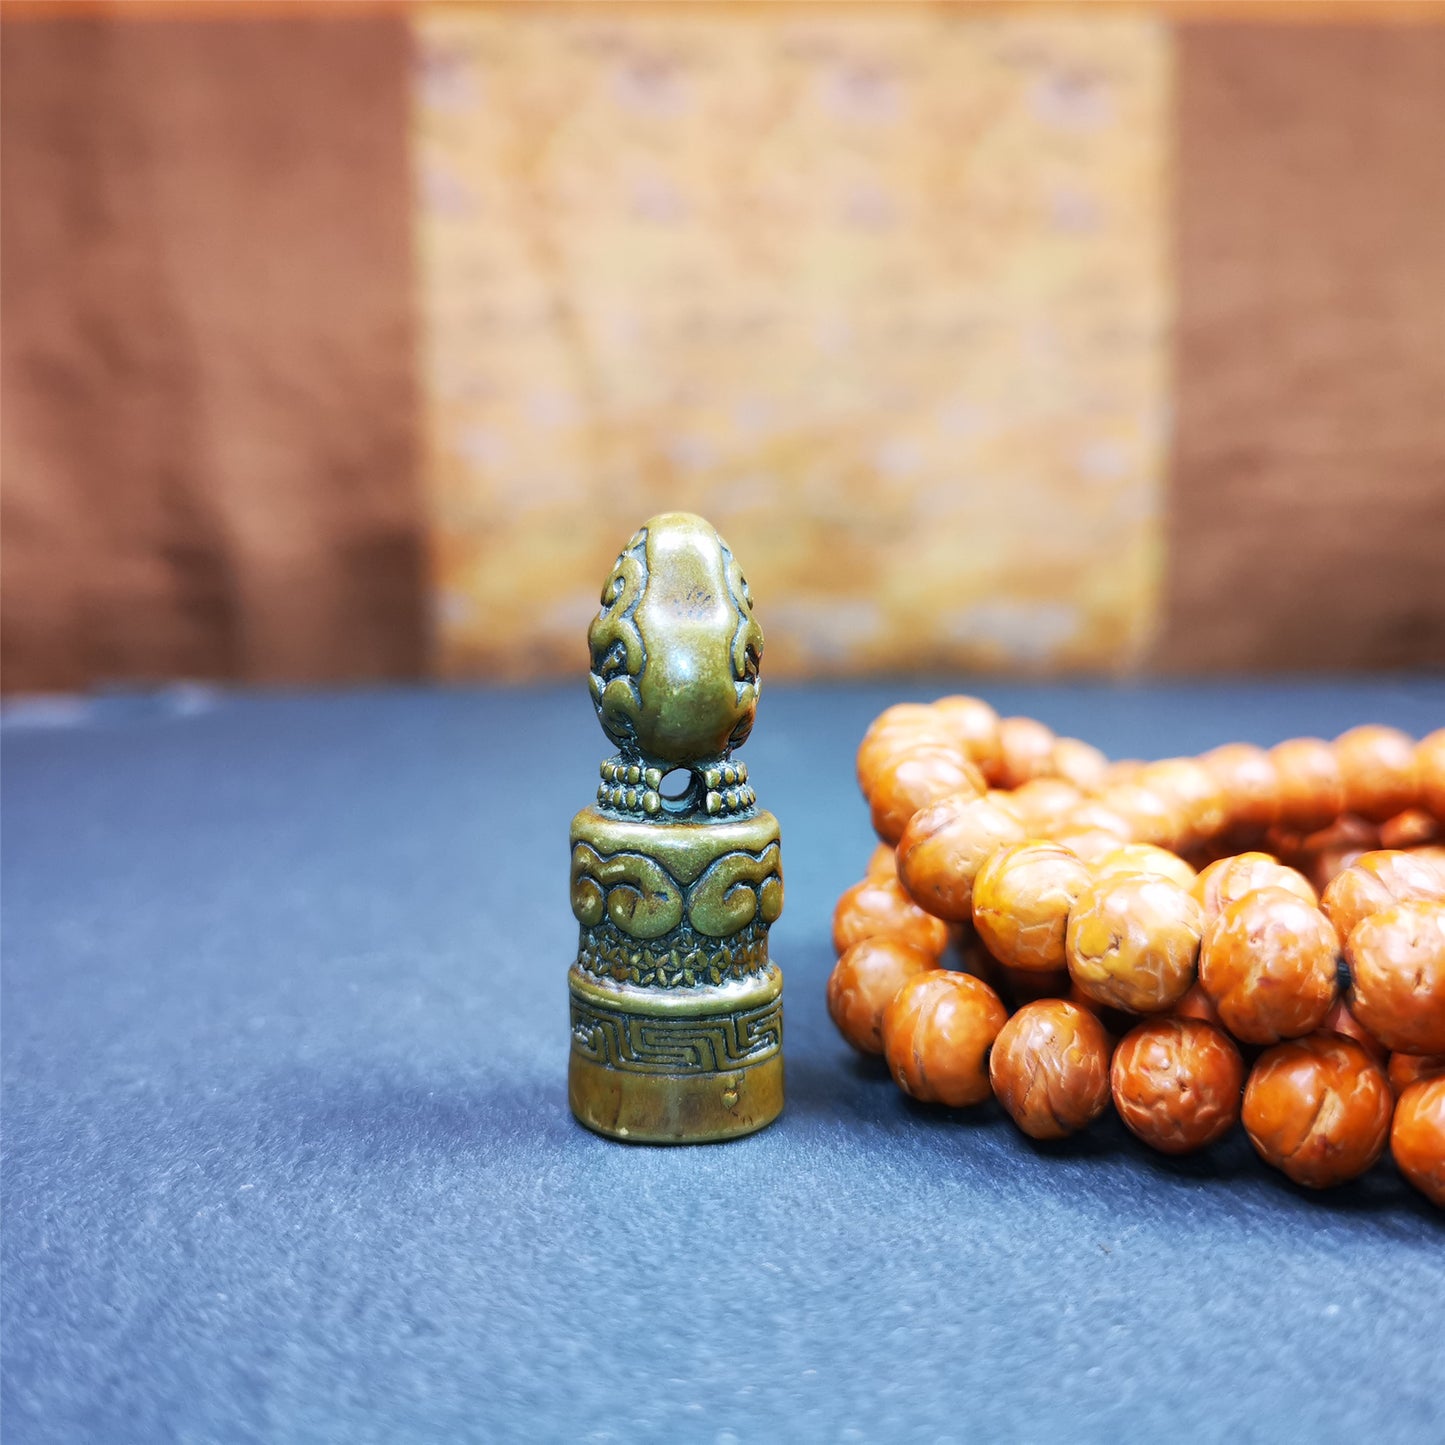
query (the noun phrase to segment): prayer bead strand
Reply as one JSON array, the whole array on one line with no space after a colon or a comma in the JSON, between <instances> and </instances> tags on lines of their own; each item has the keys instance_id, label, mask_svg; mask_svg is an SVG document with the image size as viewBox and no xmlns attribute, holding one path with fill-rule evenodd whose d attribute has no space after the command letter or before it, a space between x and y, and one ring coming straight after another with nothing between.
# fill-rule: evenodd
<instances>
[{"instance_id":1,"label":"prayer bead strand","mask_svg":"<svg viewBox=\"0 0 1445 1445\"><path fill-rule=\"evenodd\" d=\"M1392 727L1355 727L1333 742L1296 738L1269 750L1233 743L1196 758L1111 763L1095 748L1027 718L1003 718L978 698L889 707L869 729L858 752L858 778L881 840L863 879L840 898L833 922L839 961L828 987L828 1010L850 1045L885 1057L896 1082L914 1098L962 1108L993 1096L1033 1138L1058 1138L1087 1126L1112 1102L1129 1130L1156 1149L1178 1154L1207 1146L1241 1122L1261 1157L1300 1184L1319 1189L1359 1176L1389 1147L1404 1177L1445 1208L1445 728L1417 743Z\"/></svg>"}]
</instances>

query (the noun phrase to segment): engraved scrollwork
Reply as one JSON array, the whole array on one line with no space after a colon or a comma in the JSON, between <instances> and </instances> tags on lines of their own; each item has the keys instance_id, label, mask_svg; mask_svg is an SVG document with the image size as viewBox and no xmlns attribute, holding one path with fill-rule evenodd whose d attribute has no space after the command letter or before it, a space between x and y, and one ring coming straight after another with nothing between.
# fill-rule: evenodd
<instances>
[{"instance_id":1,"label":"engraved scrollwork","mask_svg":"<svg viewBox=\"0 0 1445 1445\"><path fill-rule=\"evenodd\" d=\"M729 593L738 611L738 623L731 642L731 659L738 707L741 715L729 738L728 748L740 747L751 733L761 689L760 666L764 642L761 627L754 618L751 591L739 565L727 545L720 541Z\"/></svg>"},{"instance_id":2,"label":"engraved scrollwork","mask_svg":"<svg viewBox=\"0 0 1445 1445\"><path fill-rule=\"evenodd\" d=\"M572 905L575 916L584 927L596 927L606 915L619 930L636 939L655 940L677 929L683 921L683 890L660 863L641 854L625 852L604 857L586 843L577 843L572 851Z\"/></svg>"},{"instance_id":3,"label":"engraved scrollwork","mask_svg":"<svg viewBox=\"0 0 1445 1445\"><path fill-rule=\"evenodd\" d=\"M725 854L712 862L687 892L687 914L689 923L700 933L719 938L731 937L758 917L765 924L772 924L781 914L783 899L779 844L774 841L757 854L740 850Z\"/></svg>"},{"instance_id":4,"label":"engraved scrollwork","mask_svg":"<svg viewBox=\"0 0 1445 1445\"><path fill-rule=\"evenodd\" d=\"M643 703L638 680L646 663L646 648L635 616L646 589L648 578L646 554L647 528L637 531L618 558L602 590L600 611L589 628L590 669L588 686L603 730L621 749L635 748L635 718Z\"/></svg>"}]
</instances>

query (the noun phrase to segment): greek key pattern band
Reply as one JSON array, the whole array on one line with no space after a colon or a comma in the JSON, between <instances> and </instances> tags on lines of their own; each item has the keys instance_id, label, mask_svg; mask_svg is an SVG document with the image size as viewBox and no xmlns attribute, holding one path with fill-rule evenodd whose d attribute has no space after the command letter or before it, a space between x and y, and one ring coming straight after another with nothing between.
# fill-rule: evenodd
<instances>
[{"instance_id":1,"label":"greek key pattern band","mask_svg":"<svg viewBox=\"0 0 1445 1445\"><path fill-rule=\"evenodd\" d=\"M572 1047L577 1054L595 1063L626 1072L654 1074L701 1074L736 1070L760 1063L778 1052L781 1046L782 1012L780 998L741 1012L700 1017L663 1017L631 1014L600 1007L571 995Z\"/></svg>"}]
</instances>

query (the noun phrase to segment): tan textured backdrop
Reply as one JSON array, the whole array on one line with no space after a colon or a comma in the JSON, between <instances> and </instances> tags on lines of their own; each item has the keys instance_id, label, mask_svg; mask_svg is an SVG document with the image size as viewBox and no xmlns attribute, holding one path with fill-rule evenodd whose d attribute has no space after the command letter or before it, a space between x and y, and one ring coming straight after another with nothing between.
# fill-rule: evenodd
<instances>
[{"instance_id":1,"label":"tan textured backdrop","mask_svg":"<svg viewBox=\"0 0 1445 1445\"><path fill-rule=\"evenodd\" d=\"M1277 13L1329 24L1166 24L1201 7L1064 17L1077 49L1048 42L1024 51L1040 68L1012 110L984 35L998 11L784 7L817 42L792 59L706 6L720 44L684 44L683 70L746 65L772 92L739 92L739 124L778 97L808 95L835 132L774 113L778 167L654 113L673 103L674 6L624 7L643 35L592 66L629 120L617 147L558 134L555 152L513 129L492 175L511 209L473 260L487 284L456 293L465 305L490 286L509 306L538 298L546 325L513 353L504 330L473 314L439 347L439 255L428 209L448 205L447 179L426 161L450 143L439 113L464 132L476 98L415 31L413 11L315 6L239 7L198 23L175 5L96 15L94 6L7 8L0 62L0 682L9 690L218 676L239 682L425 675L441 659L510 668L535 656L567 666L568 629L630 527L674 491L718 513L756 575L768 576L769 669L896 667L912 661L910 620L933 615L940 586L962 627L921 658L1119 665L1158 631L1149 665L1187 670L1445 663L1445 30L1438 9L1303 6ZM1034 372L979 321L994 298L1052 320L1038 278L1049 273L1044 230L1018 225L999 177L1092 176L1098 198L1155 199L1122 251L1085 242L1058 274L1109 279L1130 243L1144 296L1176 320L1171 379L1149 347L1083 351L1127 359L1116 398L1162 387L1172 433L1136 429L1122 473L1107 446L1102 513L1050 511L1064 459L1080 457L1076 408L1054 411L1033 453L1027 406L980 442L978 410L949 410L936 378L998 379L984 419L1092 371ZM730 251L677 278L658 295L626 270L633 220L607 211L585 184L604 174L642 212L700 197L792 207L801 226L718 217ZM730 345L681 346L665 355L690 384L667 401L658 362L619 377L615 353L593 347L598 374L575 375L584 346L545 353L555 334L605 336L606 303L636 296L650 325L676 306L679 279L698 293L696 317L742 338ZM466 435L465 474L445 458L448 344L497 381L506 427ZM1017 237L1017 269L971 264L970 233L935 224L949 187L996 202L991 234ZM852 199L859 223L902 216L896 249L874 252L910 275L867 271L845 225L819 226L821 175ZM1137 124L1155 127L1112 151L1088 128L1100 76L1141 75ZM867 343L864 358L797 369L826 301ZM501 44L533 47L503 100L514 123L557 106L534 47L519 31ZM1039 101L1087 126L1074 150L1031 146L1010 115ZM539 649L477 647L477 595L501 597ZM568 391L539 396L530 367L605 403L586 426L566 423ZM970 86L952 92L928 45L907 37L949 21L951 51ZM908 106L924 102L970 143L917 145ZM528 567L527 506L565 534L561 553ZM742 335L751 314L781 325L781 343L749 350ZM898 319L947 316L961 325L928 361L929 326ZM773 427L786 443L739 446L731 427ZM581 479L574 504L554 490L570 456ZM784 478L760 507L736 481ZM741 384L755 370L768 407L748 408ZM667 265L687 256L671 240L644 253ZM869 445L826 410L841 398ZM1078 307L1061 306L1062 332L1081 336ZM1143 169L1126 182L1114 166L1131 149ZM808 545L790 553L775 537L801 527ZM1053 220L1088 219L1089 208L1060 203ZM482 565L480 592L452 574ZM1138 183L1172 157L1167 184ZM970 111L976 88L1006 103ZM894 38L858 49L869 25Z\"/></svg>"},{"instance_id":2,"label":"tan textured backdrop","mask_svg":"<svg viewBox=\"0 0 1445 1445\"><path fill-rule=\"evenodd\" d=\"M769 627L769 669L791 672L982 666L1116 668L1139 658L1155 618L1169 386L1169 31L1154 18L851 7L663 11L604 5L513 13L429 7L418 26L418 235L441 665L451 673L551 670L574 661L612 551L652 512L678 506L707 514L744 560Z\"/></svg>"}]
</instances>

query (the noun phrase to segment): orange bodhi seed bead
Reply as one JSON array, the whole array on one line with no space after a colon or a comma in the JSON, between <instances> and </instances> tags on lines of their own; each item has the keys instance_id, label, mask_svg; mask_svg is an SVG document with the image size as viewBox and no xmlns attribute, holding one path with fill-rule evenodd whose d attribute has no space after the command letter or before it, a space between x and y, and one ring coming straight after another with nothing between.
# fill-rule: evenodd
<instances>
[{"instance_id":1,"label":"orange bodhi seed bead","mask_svg":"<svg viewBox=\"0 0 1445 1445\"><path fill-rule=\"evenodd\" d=\"M870 878L888 878L897 876L896 854L893 846L880 842L870 855L866 870L866 876Z\"/></svg>"},{"instance_id":2,"label":"orange bodhi seed bead","mask_svg":"<svg viewBox=\"0 0 1445 1445\"><path fill-rule=\"evenodd\" d=\"M1345 950L1351 973L1350 1008L1359 1023L1390 1050L1428 1054L1445 1053L1445 901L1417 900L1393 905L1362 920L1349 935Z\"/></svg>"},{"instance_id":3,"label":"orange bodhi seed bead","mask_svg":"<svg viewBox=\"0 0 1445 1445\"><path fill-rule=\"evenodd\" d=\"M1103 859L1117 851L1119 844L1118 835L1096 828L1077 828L1067 824L1054 828L1049 839L1068 849L1093 868Z\"/></svg>"},{"instance_id":4,"label":"orange bodhi seed bead","mask_svg":"<svg viewBox=\"0 0 1445 1445\"><path fill-rule=\"evenodd\" d=\"M1387 850L1408 849L1433 843L1440 834L1440 826L1433 814L1422 807L1410 808L1381 824L1379 831L1381 848Z\"/></svg>"},{"instance_id":5,"label":"orange bodhi seed bead","mask_svg":"<svg viewBox=\"0 0 1445 1445\"><path fill-rule=\"evenodd\" d=\"M1027 834L1015 815L985 798L954 798L942 800L915 813L900 839L897 857L898 875L908 893L926 912L951 922L971 922L974 880L986 859L1001 846L1022 842Z\"/></svg>"},{"instance_id":6,"label":"orange bodhi seed bead","mask_svg":"<svg viewBox=\"0 0 1445 1445\"><path fill-rule=\"evenodd\" d=\"M981 699L962 695L954 695L937 700L932 706L934 716L965 755L979 767L985 778L991 781L997 776L1001 762L1001 745L999 739L999 717L995 710Z\"/></svg>"},{"instance_id":7,"label":"orange bodhi seed bead","mask_svg":"<svg viewBox=\"0 0 1445 1445\"><path fill-rule=\"evenodd\" d=\"M1337 999L1320 1026L1319 1032L1334 1032L1353 1039L1363 1047L1380 1066L1386 1065L1390 1053L1384 1045L1362 1026L1351 1010L1345 998Z\"/></svg>"},{"instance_id":8,"label":"orange bodhi seed bead","mask_svg":"<svg viewBox=\"0 0 1445 1445\"><path fill-rule=\"evenodd\" d=\"M1060 779L1049 777L1032 779L1018 788L1010 796L1031 837L1049 837L1057 821L1083 800L1083 796L1077 787Z\"/></svg>"},{"instance_id":9,"label":"orange bodhi seed bead","mask_svg":"<svg viewBox=\"0 0 1445 1445\"><path fill-rule=\"evenodd\" d=\"M961 1107L984 1101L991 1092L987 1067L988 1053L1009 1016L1000 998L986 983L967 974L938 970L916 977L904 984L885 1008L881 1027L885 1058L899 1088L917 1100Z\"/></svg>"},{"instance_id":10,"label":"orange bodhi seed bead","mask_svg":"<svg viewBox=\"0 0 1445 1445\"><path fill-rule=\"evenodd\" d=\"M944 922L919 909L896 878L867 878L856 884L841 895L833 914L833 940L836 952L841 954L865 938L887 935L916 947L935 958L940 957L948 943L948 931Z\"/></svg>"},{"instance_id":11,"label":"orange bodhi seed bead","mask_svg":"<svg viewBox=\"0 0 1445 1445\"><path fill-rule=\"evenodd\" d=\"M1326 827L1336 819L1344 809L1344 788L1343 777L1336 751L1329 743L1317 738L1298 738L1282 742L1270 750L1269 756L1274 765L1278 784L1279 820L1284 826L1306 833Z\"/></svg>"},{"instance_id":12,"label":"orange bodhi seed bead","mask_svg":"<svg viewBox=\"0 0 1445 1445\"><path fill-rule=\"evenodd\" d=\"M1366 852L1380 849L1379 834L1376 826L1346 813L1327 828L1297 839L1294 861L1321 894L1336 875Z\"/></svg>"},{"instance_id":13,"label":"orange bodhi seed bead","mask_svg":"<svg viewBox=\"0 0 1445 1445\"><path fill-rule=\"evenodd\" d=\"M997 850L979 870L973 886L973 919L980 936L994 957L1010 967L1043 971L1065 967L1065 930L1070 909L1091 881L1091 873L1082 860L1061 845L1045 842L1025 842Z\"/></svg>"},{"instance_id":14,"label":"orange bodhi seed bead","mask_svg":"<svg viewBox=\"0 0 1445 1445\"><path fill-rule=\"evenodd\" d=\"M1042 723L1028 717L1010 717L1000 720L999 731L1001 757L997 785L1006 788L1016 788L1033 778L1046 776L1052 771L1052 753L1056 739L1052 730Z\"/></svg>"},{"instance_id":15,"label":"orange bodhi seed bead","mask_svg":"<svg viewBox=\"0 0 1445 1445\"><path fill-rule=\"evenodd\" d=\"M1260 850L1285 865L1296 868L1308 877L1308 866L1314 856L1305 846L1307 835L1277 824L1265 832L1260 839ZM1212 855L1210 862L1226 855L1222 851Z\"/></svg>"},{"instance_id":16,"label":"orange bodhi seed bead","mask_svg":"<svg viewBox=\"0 0 1445 1445\"><path fill-rule=\"evenodd\" d=\"M1343 940L1348 940L1355 927L1367 917L1396 903L1445 897L1445 884L1434 869L1411 854L1400 850L1377 850L1362 854L1334 877L1324 891L1321 905Z\"/></svg>"},{"instance_id":17,"label":"orange bodhi seed bead","mask_svg":"<svg viewBox=\"0 0 1445 1445\"><path fill-rule=\"evenodd\" d=\"M1333 926L1320 910L1283 888L1266 887L1231 904L1205 929L1200 956L1199 977L1229 1031L1245 1042L1267 1044L1314 1031L1327 1016L1336 996L1338 939Z\"/></svg>"},{"instance_id":18,"label":"orange bodhi seed bead","mask_svg":"<svg viewBox=\"0 0 1445 1445\"><path fill-rule=\"evenodd\" d=\"M1216 1006L1200 984L1196 982L1172 1010L1172 1015L1179 1018L1194 1019L1209 1023L1222 1029L1223 1025Z\"/></svg>"},{"instance_id":19,"label":"orange bodhi seed bead","mask_svg":"<svg viewBox=\"0 0 1445 1445\"><path fill-rule=\"evenodd\" d=\"M1243 1121L1253 1146L1265 1161L1305 1188L1326 1188L1360 1176L1372 1166L1383 1151L1389 1130L1393 1100L1385 1074L1360 1044L1338 1034L1320 1033L1277 1045L1261 1055L1250 1076L1244 1096Z\"/></svg>"},{"instance_id":20,"label":"orange bodhi seed bead","mask_svg":"<svg viewBox=\"0 0 1445 1445\"><path fill-rule=\"evenodd\" d=\"M1416 748L1415 759L1420 802L1436 819L1445 822L1445 727L1433 732L1421 740Z\"/></svg>"},{"instance_id":21,"label":"orange bodhi seed bead","mask_svg":"<svg viewBox=\"0 0 1445 1445\"><path fill-rule=\"evenodd\" d=\"M1096 877L1103 878L1136 873L1147 873L1167 878L1186 890L1190 889L1197 875L1194 869L1180 857L1166 849L1147 844L1127 844L1117 848L1097 861L1094 868Z\"/></svg>"},{"instance_id":22,"label":"orange bodhi seed bead","mask_svg":"<svg viewBox=\"0 0 1445 1445\"><path fill-rule=\"evenodd\" d=\"M1346 809L1374 822L1382 822L1416 803L1418 789L1414 740L1398 729L1377 725L1366 725L1349 730L1336 739L1334 745L1342 776Z\"/></svg>"},{"instance_id":23,"label":"orange bodhi seed bead","mask_svg":"<svg viewBox=\"0 0 1445 1445\"><path fill-rule=\"evenodd\" d=\"M1390 1054L1387 1067L1387 1073L1391 1087L1397 1097L1412 1083L1445 1073L1445 1054L1423 1055L1395 1052Z\"/></svg>"},{"instance_id":24,"label":"orange bodhi seed bead","mask_svg":"<svg viewBox=\"0 0 1445 1445\"><path fill-rule=\"evenodd\" d=\"M865 737L899 728L936 727L936 722L932 704L915 702L901 702L889 706L874 719Z\"/></svg>"},{"instance_id":25,"label":"orange bodhi seed bead","mask_svg":"<svg viewBox=\"0 0 1445 1445\"><path fill-rule=\"evenodd\" d=\"M1133 841L1133 830L1131 822L1120 813L1096 798L1087 798L1072 807L1058 819L1059 832L1074 831L1101 831L1113 834L1121 845Z\"/></svg>"},{"instance_id":26,"label":"orange bodhi seed bead","mask_svg":"<svg viewBox=\"0 0 1445 1445\"><path fill-rule=\"evenodd\" d=\"M1206 923L1212 922L1231 904L1264 887L1284 888L1312 906L1318 905L1318 897L1309 881L1299 872L1280 863L1270 855L1258 852L1247 852L1215 861L1204 868L1190 886L1191 893L1204 910Z\"/></svg>"},{"instance_id":27,"label":"orange bodhi seed bead","mask_svg":"<svg viewBox=\"0 0 1445 1445\"><path fill-rule=\"evenodd\" d=\"M1437 874L1445 887L1445 846L1437 845L1428 845L1414 849L1412 855L1418 862L1428 867Z\"/></svg>"},{"instance_id":28,"label":"orange bodhi seed bead","mask_svg":"<svg viewBox=\"0 0 1445 1445\"><path fill-rule=\"evenodd\" d=\"M1130 840L1166 847L1178 844L1188 830L1176 806L1157 792L1140 782L1110 782L1099 795L1099 801L1107 808L1122 816L1128 824Z\"/></svg>"},{"instance_id":29,"label":"orange bodhi seed bead","mask_svg":"<svg viewBox=\"0 0 1445 1445\"><path fill-rule=\"evenodd\" d=\"M1092 791L1102 786L1109 767L1109 760L1099 749L1079 739L1063 737L1055 740L1051 755L1052 772L1055 776L1072 784L1083 791Z\"/></svg>"},{"instance_id":30,"label":"orange bodhi seed bead","mask_svg":"<svg viewBox=\"0 0 1445 1445\"><path fill-rule=\"evenodd\" d=\"M1308 864L1308 878L1321 896L1335 878L1364 854L1365 850L1356 847L1333 846L1316 853Z\"/></svg>"},{"instance_id":31,"label":"orange bodhi seed bead","mask_svg":"<svg viewBox=\"0 0 1445 1445\"><path fill-rule=\"evenodd\" d=\"M994 787L990 787L983 796L987 801L1012 817L1022 825L1025 821L1023 810L1017 804L1015 800L1016 794L1012 791Z\"/></svg>"},{"instance_id":32,"label":"orange bodhi seed bead","mask_svg":"<svg viewBox=\"0 0 1445 1445\"><path fill-rule=\"evenodd\" d=\"M1126 1035L1115 1052L1110 1073L1115 1107L1131 1132L1153 1148L1169 1154L1185 1154L1201 1149L1224 1135L1238 1119L1245 1068L1238 1050L1223 1031L1196 1019L1162 1018L1147 1021Z\"/></svg>"},{"instance_id":33,"label":"orange bodhi seed bead","mask_svg":"<svg viewBox=\"0 0 1445 1445\"><path fill-rule=\"evenodd\" d=\"M1207 841L1220 833L1227 822L1226 800L1223 790L1207 768L1195 758L1173 758L1146 764L1136 780L1169 802L1183 822L1184 834L1180 841L1187 844Z\"/></svg>"},{"instance_id":34,"label":"orange bodhi seed bead","mask_svg":"<svg viewBox=\"0 0 1445 1445\"><path fill-rule=\"evenodd\" d=\"M1139 759L1120 759L1110 762L1104 781L1106 786L1120 782L1136 782L1148 764Z\"/></svg>"},{"instance_id":35,"label":"orange bodhi seed bead","mask_svg":"<svg viewBox=\"0 0 1445 1445\"><path fill-rule=\"evenodd\" d=\"M1380 849L1378 826L1349 813L1340 815L1334 822L1322 829L1299 838L1299 847L1306 853L1317 852L1326 848L1342 848L1352 847L1361 852Z\"/></svg>"},{"instance_id":36,"label":"orange bodhi seed bead","mask_svg":"<svg viewBox=\"0 0 1445 1445\"><path fill-rule=\"evenodd\" d=\"M865 939L849 948L839 959L828 981L826 1006L836 1027L851 1046L867 1055L883 1053L881 1027L883 1011L899 989L912 978L939 967L937 958L895 937L881 936Z\"/></svg>"},{"instance_id":37,"label":"orange bodhi seed bead","mask_svg":"<svg viewBox=\"0 0 1445 1445\"><path fill-rule=\"evenodd\" d=\"M1261 832L1276 821L1279 813L1279 786L1274 764L1263 749L1248 743L1234 743L1213 750L1199 759L1218 783L1224 795L1228 829L1237 832Z\"/></svg>"},{"instance_id":38,"label":"orange bodhi seed bead","mask_svg":"<svg viewBox=\"0 0 1445 1445\"><path fill-rule=\"evenodd\" d=\"M1401 1094L1395 1109L1390 1141L1392 1153L1397 1165L1408 1180L1438 1207L1445 1208L1445 1076L1437 1076L1411 1084Z\"/></svg>"},{"instance_id":39,"label":"orange bodhi seed bead","mask_svg":"<svg viewBox=\"0 0 1445 1445\"><path fill-rule=\"evenodd\" d=\"M1104 1027L1092 1013L1060 998L1032 1002L1013 1015L999 1032L989 1057L989 1074L995 1096L1023 1132L1035 1139L1063 1138L1087 1126L1103 1112L1110 1101L1110 1041Z\"/></svg>"},{"instance_id":40,"label":"orange bodhi seed bead","mask_svg":"<svg viewBox=\"0 0 1445 1445\"><path fill-rule=\"evenodd\" d=\"M1127 874L1098 880L1082 892L1068 917L1065 952L1071 977L1083 992L1103 1004L1136 1013L1157 1013L1177 1004L1192 987L1204 924L1201 908L1177 883L1154 874Z\"/></svg>"},{"instance_id":41,"label":"orange bodhi seed bead","mask_svg":"<svg viewBox=\"0 0 1445 1445\"><path fill-rule=\"evenodd\" d=\"M955 749L939 744L931 744L885 762L875 773L869 798L873 826L881 839L896 844L913 813L943 797L962 793L967 796L980 796L986 790L982 774Z\"/></svg>"},{"instance_id":42,"label":"orange bodhi seed bead","mask_svg":"<svg viewBox=\"0 0 1445 1445\"><path fill-rule=\"evenodd\" d=\"M865 734L856 754L857 778L865 797L869 796L874 776L883 763L900 756L918 747L932 744L951 745L953 739L942 722L927 704L903 703L888 708L874 720Z\"/></svg>"}]
</instances>

